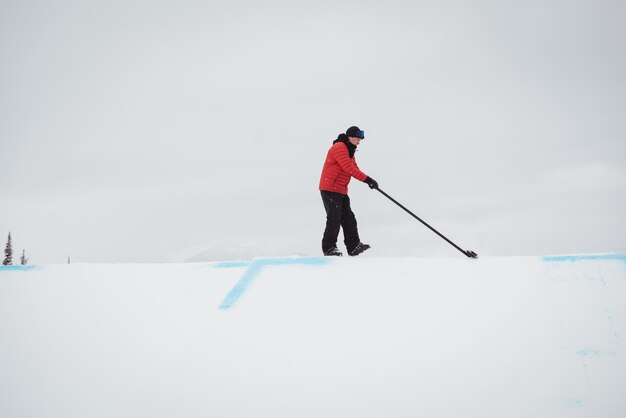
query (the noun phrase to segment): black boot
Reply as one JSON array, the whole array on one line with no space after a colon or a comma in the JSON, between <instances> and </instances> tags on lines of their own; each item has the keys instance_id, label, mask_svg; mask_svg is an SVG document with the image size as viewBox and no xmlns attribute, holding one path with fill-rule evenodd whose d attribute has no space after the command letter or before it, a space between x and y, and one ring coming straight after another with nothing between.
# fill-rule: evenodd
<instances>
[{"instance_id":1,"label":"black boot","mask_svg":"<svg viewBox=\"0 0 626 418\"><path fill-rule=\"evenodd\" d=\"M349 255L352 256L356 256L371 248L371 246L367 244L359 243L353 250L349 252Z\"/></svg>"},{"instance_id":2,"label":"black boot","mask_svg":"<svg viewBox=\"0 0 626 418\"><path fill-rule=\"evenodd\" d=\"M337 247L334 247L324 252L324 255L327 256L343 256L343 254L339 251Z\"/></svg>"}]
</instances>

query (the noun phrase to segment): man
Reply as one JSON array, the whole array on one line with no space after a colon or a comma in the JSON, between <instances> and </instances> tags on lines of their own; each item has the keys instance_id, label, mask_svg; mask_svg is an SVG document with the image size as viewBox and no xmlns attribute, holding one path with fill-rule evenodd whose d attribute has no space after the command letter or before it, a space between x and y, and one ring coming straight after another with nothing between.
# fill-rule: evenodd
<instances>
[{"instance_id":1,"label":"man","mask_svg":"<svg viewBox=\"0 0 626 418\"><path fill-rule=\"evenodd\" d=\"M361 243L359 237L356 218L350 207L350 200L348 194L348 185L352 177L368 184L371 189L377 189L378 185L376 181L361 171L357 165L354 154L359 144L364 138L364 132L356 126L351 126L344 134L340 134L328 151L321 175L319 187L326 212L326 225L322 241L322 249L325 256L343 256L337 247L337 240L340 228L343 228L344 242L349 256L355 256L370 248L370 245Z\"/></svg>"}]
</instances>

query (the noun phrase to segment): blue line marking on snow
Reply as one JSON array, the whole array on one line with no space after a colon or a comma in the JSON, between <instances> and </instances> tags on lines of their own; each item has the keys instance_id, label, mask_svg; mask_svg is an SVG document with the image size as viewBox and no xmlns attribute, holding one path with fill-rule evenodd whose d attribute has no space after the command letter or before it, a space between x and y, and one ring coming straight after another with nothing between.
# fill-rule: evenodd
<instances>
[{"instance_id":1,"label":"blue line marking on snow","mask_svg":"<svg viewBox=\"0 0 626 418\"><path fill-rule=\"evenodd\" d=\"M263 266L252 263L246 270L235 285L229 292L226 296L221 303L219 307L222 310L226 310L231 308L239 299L242 296L253 281L260 273Z\"/></svg>"},{"instance_id":2,"label":"blue line marking on snow","mask_svg":"<svg viewBox=\"0 0 626 418\"><path fill-rule=\"evenodd\" d=\"M299 258L275 258L257 259L251 262L238 281L225 297L219 306L219 310L227 310L232 308L243 295L256 278L260 275L264 268L269 267L293 265L319 266L328 264L332 261L327 257L303 257Z\"/></svg>"},{"instance_id":3,"label":"blue line marking on snow","mask_svg":"<svg viewBox=\"0 0 626 418\"><path fill-rule=\"evenodd\" d=\"M231 268L246 267L250 265L252 263L245 261L227 261L225 262L218 262L213 265L214 268Z\"/></svg>"},{"instance_id":4,"label":"blue line marking on snow","mask_svg":"<svg viewBox=\"0 0 626 418\"><path fill-rule=\"evenodd\" d=\"M626 254L619 254L609 254L587 255L576 255L554 256L546 256L542 257L542 261L547 262L571 262L584 261L615 260L622 261L626 263Z\"/></svg>"},{"instance_id":5,"label":"blue line marking on snow","mask_svg":"<svg viewBox=\"0 0 626 418\"><path fill-rule=\"evenodd\" d=\"M0 267L0 271L24 271L33 270L37 268L39 268L39 266L33 265L6 265L8 266L1 265Z\"/></svg>"}]
</instances>

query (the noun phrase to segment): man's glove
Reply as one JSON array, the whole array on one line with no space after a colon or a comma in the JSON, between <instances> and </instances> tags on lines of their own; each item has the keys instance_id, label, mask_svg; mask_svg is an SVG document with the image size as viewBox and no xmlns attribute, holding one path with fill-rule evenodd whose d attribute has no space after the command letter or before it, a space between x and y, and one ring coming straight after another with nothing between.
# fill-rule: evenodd
<instances>
[{"instance_id":1,"label":"man's glove","mask_svg":"<svg viewBox=\"0 0 626 418\"><path fill-rule=\"evenodd\" d=\"M367 183L371 189L378 189L378 183L372 178L368 176L365 180L365 183Z\"/></svg>"}]
</instances>

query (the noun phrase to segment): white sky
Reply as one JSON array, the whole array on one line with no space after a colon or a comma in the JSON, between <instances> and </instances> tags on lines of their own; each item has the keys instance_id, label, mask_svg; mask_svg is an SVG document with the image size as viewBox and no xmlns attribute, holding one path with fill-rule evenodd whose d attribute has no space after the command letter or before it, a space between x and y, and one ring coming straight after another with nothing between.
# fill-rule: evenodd
<instances>
[{"instance_id":1,"label":"white sky","mask_svg":"<svg viewBox=\"0 0 626 418\"><path fill-rule=\"evenodd\" d=\"M319 254L325 216L317 187L324 156L336 135L355 123L367 133L357 154L358 164L388 192L462 247L487 255L514 255L626 251L626 4L622 1L435 1L407 2L335 1L298 2L212 1L10 1L0 3L0 244L4 247L7 232L12 231L16 254L24 248L33 263L75 262L171 261L178 255L225 244L280 247L289 253ZM366 185L353 181L349 190L363 241L372 244L377 255L420 255L453 254L455 250Z\"/></svg>"}]
</instances>

